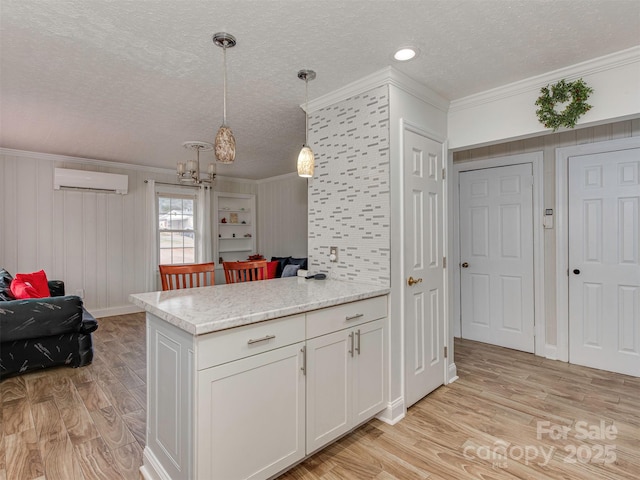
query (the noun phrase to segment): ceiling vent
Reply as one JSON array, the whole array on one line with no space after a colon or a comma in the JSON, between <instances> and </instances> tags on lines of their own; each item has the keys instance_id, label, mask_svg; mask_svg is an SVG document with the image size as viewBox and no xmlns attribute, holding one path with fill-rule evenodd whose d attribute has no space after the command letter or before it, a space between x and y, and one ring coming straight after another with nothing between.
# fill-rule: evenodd
<instances>
[{"instance_id":1,"label":"ceiling vent","mask_svg":"<svg viewBox=\"0 0 640 480\"><path fill-rule=\"evenodd\" d=\"M59 168L54 168L54 189L69 189L102 193L128 194L128 175L107 173L90 171Z\"/></svg>"}]
</instances>

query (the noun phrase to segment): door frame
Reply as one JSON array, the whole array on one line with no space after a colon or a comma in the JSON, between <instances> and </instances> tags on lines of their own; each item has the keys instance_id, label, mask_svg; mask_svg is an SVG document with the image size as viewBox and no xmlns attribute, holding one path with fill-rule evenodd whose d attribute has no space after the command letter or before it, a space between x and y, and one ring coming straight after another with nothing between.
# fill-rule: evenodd
<instances>
[{"instance_id":1,"label":"door frame","mask_svg":"<svg viewBox=\"0 0 640 480\"><path fill-rule=\"evenodd\" d=\"M425 127L405 118L400 118L399 125L399 149L401 161L398 166L401 185L400 205L402 213L406 207L404 203L405 184L404 179L404 150L405 132L409 131L441 144L442 148L442 168L446 173L448 165L447 158L448 146L446 138ZM406 411L405 398L406 380L405 357L405 314L404 303L407 287L405 282L406 274L404 264L405 259L403 247L398 262L399 280L396 284L392 280L392 296L397 292L399 312L402 319L400 336L402 340L401 372L404 411ZM442 346L448 346L448 351L453 352L452 343L448 340L453 338L449 329L448 293L449 275L448 268L443 268L443 313ZM448 182L445 175L443 182L443 203L441 210L443 217L443 226L442 255L447 257L448 241L447 237L448 231ZM455 374L455 366L451 367L453 360L450 355L444 360L443 379L443 386L458 378ZM405 230L404 217L400 214L400 244L402 247L405 243ZM454 374L452 376L449 370L453 370Z\"/></svg>"},{"instance_id":2,"label":"door frame","mask_svg":"<svg viewBox=\"0 0 640 480\"><path fill-rule=\"evenodd\" d=\"M556 206L556 234L555 238L556 252L556 269L555 273L556 301L556 316L557 342L555 356L548 357L567 362L569 362L569 278L568 274L569 264L569 240L568 217L569 204L568 189L568 159L575 156L588 155L635 148L640 148L640 136L636 136L607 141L557 148L555 156Z\"/></svg>"},{"instance_id":3,"label":"door frame","mask_svg":"<svg viewBox=\"0 0 640 480\"><path fill-rule=\"evenodd\" d=\"M452 195L452 208L449 215L453 228L453 247L451 253L451 274L453 278L452 304L453 336L461 337L461 308L460 243L460 199L459 176L463 172L528 163L532 164L533 184L532 192L533 220L533 261L534 283L534 353L538 355L549 356L545 334L544 281L544 230L542 226L544 210L544 192L543 151L537 151L528 153L495 157L483 160L473 160L453 164Z\"/></svg>"}]
</instances>

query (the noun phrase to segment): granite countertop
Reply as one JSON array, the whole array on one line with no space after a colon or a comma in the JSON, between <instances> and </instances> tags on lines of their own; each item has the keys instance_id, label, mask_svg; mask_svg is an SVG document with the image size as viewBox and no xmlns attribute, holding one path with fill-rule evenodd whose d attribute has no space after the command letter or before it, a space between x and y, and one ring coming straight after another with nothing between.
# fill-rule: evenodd
<instances>
[{"instance_id":1,"label":"granite countertop","mask_svg":"<svg viewBox=\"0 0 640 480\"><path fill-rule=\"evenodd\" d=\"M134 294L130 295L130 301L136 305L177 327L193 335L199 335L262 321L387 294L390 292L390 288L329 279L320 280L291 277L270 280L178 290Z\"/></svg>"}]
</instances>

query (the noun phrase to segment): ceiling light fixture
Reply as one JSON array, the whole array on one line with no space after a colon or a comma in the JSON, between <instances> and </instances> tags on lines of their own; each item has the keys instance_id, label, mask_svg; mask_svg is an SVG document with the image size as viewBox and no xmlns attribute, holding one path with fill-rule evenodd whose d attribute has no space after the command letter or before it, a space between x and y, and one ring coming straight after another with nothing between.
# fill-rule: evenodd
<instances>
[{"instance_id":1,"label":"ceiling light fixture","mask_svg":"<svg viewBox=\"0 0 640 480\"><path fill-rule=\"evenodd\" d=\"M305 81L305 142L299 154L297 162L297 166L298 176L307 178L313 177L314 171L314 153L308 145L308 81L316 79L316 73L312 70L301 70L297 74L298 78Z\"/></svg>"},{"instance_id":2,"label":"ceiling light fixture","mask_svg":"<svg viewBox=\"0 0 640 480\"><path fill-rule=\"evenodd\" d=\"M214 44L223 49L224 66L223 70L224 74L223 81L223 121L216 135L214 143L215 147L215 155L219 163L228 164L234 163L236 150L236 143L233 133L226 123L226 98L227 94L226 90L227 78L226 55L226 49L236 46L236 38L232 35L224 32L214 33L212 39Z\"/></svg>"},{"instance_id":3,"label":"ceiling light fixture","mask_svg":"<svg viewBox=\"0 0 640 480\"><path fill-rule=\"evenodd\" d=\"M199 157L200 151L209 151L213 149L214 145L208 142L194 141L189 141L182 144L184 148L196 151L196 160L190 160L185 163L183 162L178 162L177 167L177 174L180 182L193 184L194 185L208 185L212 184L216 176L214 163L209 164L207 172L208 178L200 179L200 161Z\"/></svg>"},{"instance_id":4,"label":"ceiling light fixture","mask_svg":"<svg viewBox=\"0 0 640 480\"><path fill-rule=\"evenodd\" d=\"M417 50L412 47L404 47L397 50L394 55L394 59L398 61L407 61L413 59L417 54Z\"/></svg>"}]
</instances>

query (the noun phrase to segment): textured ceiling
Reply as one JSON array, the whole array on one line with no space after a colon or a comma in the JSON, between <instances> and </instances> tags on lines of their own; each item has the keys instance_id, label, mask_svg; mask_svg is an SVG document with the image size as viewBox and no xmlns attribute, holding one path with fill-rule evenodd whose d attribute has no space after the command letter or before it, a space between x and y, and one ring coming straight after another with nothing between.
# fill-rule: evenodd
<instances>
[{"instance_id":1,"label":"textured ceiling","mask_svg":"<svg viewBox=\"0 0 640 480\"><path fill-rule=\"evenodd\" d=\"M228 51L228 121L239 143L235 165L218 165L218 174L256 179L292 172L304 137L304 84L295 75L300 68L315 69L318 78L309 84L310 100L391 65L451 100L621 50L640 44L640 0L490 0L352 1L268 0L259 1L133 0L0 0L0 146L11 148L170 168L178 161L193 159L193 153L180 147L185 140L212 141L222 119L222 50L212 45L211 34L223 30L237 37L238 45ZM396 47L409 44L420 48L419 58L400 65L391 58ZM206 162L213 158L212 151L201 155Z\"/></svg>"}]
</instances>

